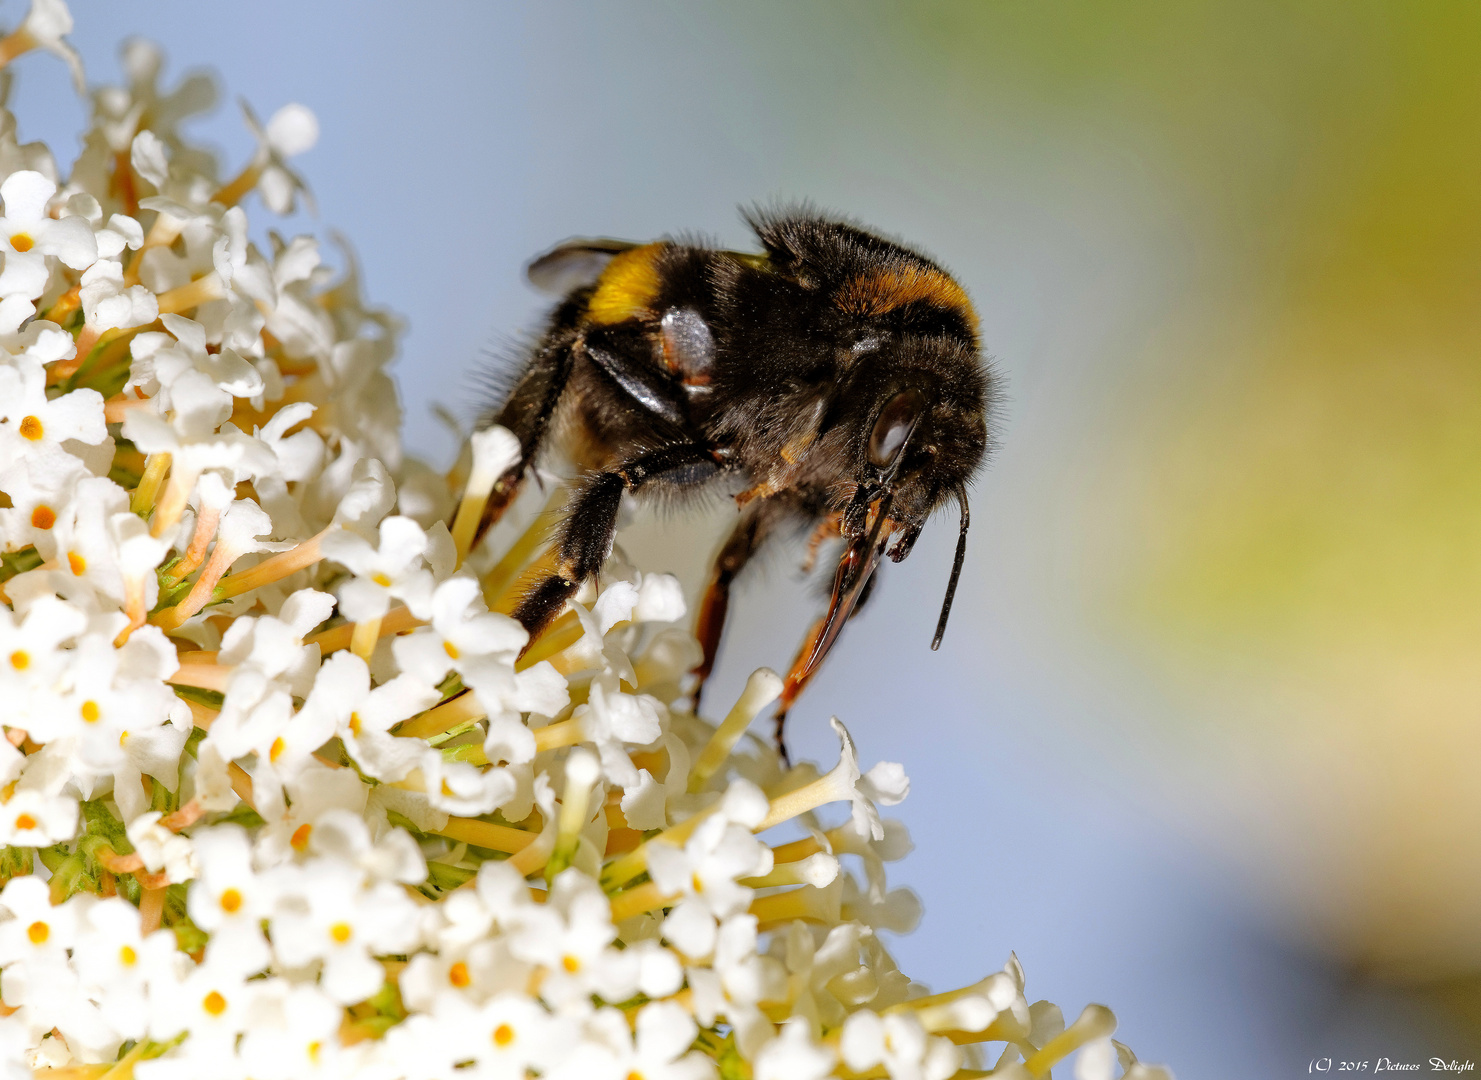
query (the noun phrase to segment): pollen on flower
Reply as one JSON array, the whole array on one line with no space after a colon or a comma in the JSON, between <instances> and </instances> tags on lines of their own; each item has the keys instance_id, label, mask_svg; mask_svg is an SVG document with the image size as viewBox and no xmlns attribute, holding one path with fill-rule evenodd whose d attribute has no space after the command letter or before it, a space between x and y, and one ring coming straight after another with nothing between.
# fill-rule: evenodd
<instances>
[{"instance_id":1,"label":"pollen on flower","mask_svg":"<svg viewBox=\"0 0 1481 1080\"><path fill-rule=\"evenodd\" d=\"M276 763L282 755L286 747L286 742L281 736L277 736L273 741L269 749L269 758L271 762Z\"/></svg>"},{"instance_id":2,"label":"pollen on flower","mask_svg":"<svg viewBox=\"0 0 1481 1080\"><path fill-rule=\"evenodd\" d=\"M24 232L19 232L14 234L9 238L9 242L14 251L18 253L25 253L30 251L34 246L34 240L31 236Z\"/></svg>"},{"instance_id":3,"label":"pollen on flower","mask_svg":"<svg viewBox=\"0 0 1481 1080\"><path fill-rule=\"evenodd\" d=\"M451 985L460 989L466 988L471 982L471 977L466 963L462 961L456 961L449 967L448 978Z\"/></svg>"},{"instance_id":4,"label":"pollen on flower","mask_svg":"<svg viewBox=\"0 0 1481 1080\"><path fill-rule=\"evenodd\" d=\"M22 813L17 816L15 820L15 826L18 831L28 831L36 829L38 825L37 819L33 816L27 813Z\"/></svg>"},{"instance_id":5,"label":"pollen on flower","mask_svg":"<svg viewBox=\"0 0 1481 1080\"><path fill-rule=\"evenodd\" d=\"M95 723L100 719L101 713L100 707L96 701L90 699L83 702L79 711L82 719L89 724Z\"/></svg>"},{"instance_id":6,"label":"pollen on flower","mask_svg":"<svg viewBox=\"0 0 1481 1080\"><path fill-rule=\"evenodd\" d=\"M565 954L561 961L563 970L569 974L575 974L581 970L581 963L579 959L573 955Z\"/></svg>"},{"instance_id":7,"label":"pollen on flower","mask_svg":"<svg viewBox=\"0 0 1481 1080\"><path fill-rule=\"evenodd\" d=\"M227 888L220 894L219 903L220 908L229 914L233 914L242 908L243 901L242 893L235 888Z\"/></svg>"},{"instance_id":8,"label":"pollen on flower","mask_svg":"<svg viewBox=\"0 0 1481 1080\"><path fill-rule=\"evenodd\" d=\"M202 1007L210 1016L221 1016L227 1008L227 1002L224 996L218 991L212 990L202 999Z\"/></svg>"},{"instance_id":9,"label":"pollen on flower","mask_svg":"<svg viewBox=\"0 0 1481 1080\"><path fill-rule=\"evenodd\" d=\"M456 646L450 641L444 641L443 646L445 652L450 659L455 661L460 658L460 653Z\"/></svg>"},{"instance_id":10,"label":"pollen on flower","mask_svg":"<svg viewBox=\"0 0 1481 1080\"><path fill-rule=\"evenodd\" d=\"M290 838L290 846L296 851L301 853L307 849L313 826L307 822L297 827Z\"/></svg>"},{"instance_id":11,"label":"pollen on flower","mask_svg":"<svg viewBox=\"0 0 1481 1080\"><path fill-rule=\"evenodd\" d=\"M124 944L119 951L119 963L125 967L131 967L135 965L138 959L137 952L130 945Z\"/></svg>"},{"instance_id":12,"label":"pollen on flower","mask_svg":"<svg viewBox=\"0 0 1481 1080\"><path fill-rule=\"evenodd\" d=\"M42 531L50 530L56 522L56 513L52 508L44 504L39 504L32 510L31 521L31 526Z\"/></svg>"},{"instance_id":13,"label":"pollen on flower","mask_svg":"<svg viewBox=\"0 0 1481 1080\"><path fill-rule=\"evenodd\" d=\"M391 577L384 572L378 571L371 575L371 580L376 584L384 588L389 588L393 583Z\"/></svg>"},{"instance_id":14,"label":"pollen on flower","mask_svg":"<svg viewBox=\"0 0 1481 1080\"><path fill-rule=\"evenodd\" d=\"M496 1046L503 1048L508 1046L514 1042L516 1036L512 1027L506 1023L502 1023L497 1026L492 1034L492 1040Z\"/></svg>"},{"instance_id":15,"label":"pollen on flower","mask_svg":"<svg viewBox=\"0 0 1481 1080\"><path fill-rule=\"evenodd\" d=\"M81 554L75 551L69 551L67 557L68 566L74 576L81 576L86 572L87 566L87 561Z\"/></svg>"},{"instance_id":16,"label":"pollen on flower","mask_svg":"<svg viewBox=\"0 0 1481 1080\"><path fill-rule=\"evenodd\" d=\"M36 415L26 415L19 424L19 433L25 438L32 441L38 441L43 438L45 431L42 421Z\"/></svg>"},{"instance_id":17,"label":"pollen on flower","mask_svg":"<svg viewBox=\"0 0 1481 1080\"><path fill-rule=\"evenodd\" d=\"M27 930L27 938L35 945L41 945L47 942L50 936L50 927L46 922L38 920L31 923Z\"/></svg>"},{"instance_id":18,"label":"pollen on flower","mask_svg":"<svg viewBox=\"0 0 1481 1080\"><path fill-rule=\"evenodd\" d=\"M351 939L352 933L352 928L348 923L342 922L338 922L331 925L329 932L330 937L338 944L345 944Z\"/></svg>"},{"instance_id":19,"label":"pollen on flower","mask_svg":"<svg viewBox=\"0 0 1481 1080\"><path fill-rule=\"evenodd\" d=\"M31 659L29 653L24 650L14 650L9 657L9 661L12 667L18 671L26 670L31 665Z\"/></svg>"}]
</instances>

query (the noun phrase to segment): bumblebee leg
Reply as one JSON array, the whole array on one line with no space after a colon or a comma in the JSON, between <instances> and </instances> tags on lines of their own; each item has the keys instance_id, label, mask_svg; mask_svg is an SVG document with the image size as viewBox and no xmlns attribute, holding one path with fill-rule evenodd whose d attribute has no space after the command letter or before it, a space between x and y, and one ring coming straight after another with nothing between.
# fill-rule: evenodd
<instances>
[{"instance_id":1,"label":"bumblebee leg","mask_svg":"<svg viewBox=\"0 0 1481 1080\"><path fill-rule=\"evenodd\" d=\"M491 421L507 428L520 440L521 456L496 482L473 539L474 547L480 542L484 534L497 523L519 493L527 470L542 447L548 429L569 379L573 364L572 343L563 336L558 340L547 342L537 351L508 401Z\"/></svg>"},{"instance_id":2,"label":"bumblebee leg","mask_svg":"<svg viewBox=\"0 0 1481 1080\"><path fill-rule=\"evenodd\" d=\"M727 614L731 584L755 553L787 514L787 507L774 500L758 500L748 505L715 559L709 582L701 602L695 625L695 635L703 650L702 662L691 671L698 678L693 693L694 710L698 710L704 684L714 667Z\"/></svg>"},{"instance_id":3,"label":"bumblebee leg","mask_svg":"<svg viewBox=\"0 0 1481 1080\"><path fill-rule=\"evenodd\" d=\"M587 579L596 575L611 553L621 498L625 491L637 491L654 481L682 486L701 483L719 470L715 455L709 448L693 444L677 444L649 453L614 469L593 475L574 499L559 529L555 546L558 553L557 572L544 578L521 600L513 615L528 631L532 643L554 619Z\"/></svg>"},{"instance_id":4,"label":"bumblebee leg","mask_svg":"<svg viewBox=\"0 0 1481 1080\"><path fill-rule=\"evenodd\" d=\"M784 739L784 724L789 711L818 669L803 674L819 635L823 632L826 616L817 620L803 640L785 680L774 719L774 737L777 749L784 762L790 762ZM877 569L863 587L849 618L851 622L872 596L879 574Z\"/></svg>"}]
</instances>

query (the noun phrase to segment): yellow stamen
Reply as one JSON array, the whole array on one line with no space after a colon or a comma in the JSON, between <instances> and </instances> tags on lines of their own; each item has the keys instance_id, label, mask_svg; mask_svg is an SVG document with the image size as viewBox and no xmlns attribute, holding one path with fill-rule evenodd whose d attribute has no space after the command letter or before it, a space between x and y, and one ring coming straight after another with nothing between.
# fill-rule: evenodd
<instances>
[{"instance_id":1,"label":"yellow stamen","mask_svg":"<svg viewBox=\"0 0 1481 1080\"><path fill-rule=\"evenodd\" d=\"M742 694L700 754L691 772L687 790L692 794L701 791L714 773L729 755L734 746L756 715L779 696L783 685L782 680L773 670L761 668L751 674Z\"/></svg>"},{"instance_id":2,"label":"yellow stamen","mask_svg":"<svg viewBox=\"0 0 1481 1080\"><path fill-rule=\"evenodd\" d=\"M1116 1029L1117 1023L1111 1011L1103 1006L1093 1004L1086 1007L1074 1023L1049 1041L1024 1063L1027 1070L1036 1078L1046 1075L1053 1065L1080 1047L1094 1039L1110 1035Z\"/></svg>"},{"instance_id":3,"label":"yellow stamen","mask_svg":"<svg viewBox=\"0 0 1481 1080\"><path fill-rule=\"evenodd\" d=\"M170 453L156 453L148 456L145 467L138 486L134 491L131 498L131 510L138 514L147 515L153 507L161 485L170 468L172 459Z\"/></svg>"}]
</instances>

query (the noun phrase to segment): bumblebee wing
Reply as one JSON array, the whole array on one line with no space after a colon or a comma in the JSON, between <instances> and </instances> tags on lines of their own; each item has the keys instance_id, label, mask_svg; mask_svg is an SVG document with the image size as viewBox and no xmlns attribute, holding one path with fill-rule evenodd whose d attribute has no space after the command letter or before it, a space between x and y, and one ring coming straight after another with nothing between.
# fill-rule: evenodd
<instances>
[{"instance_id":1,"label":"bumblebee wing","mask_svg":"<svg viewBox=\"0 0 1481 1080\"><path fill-rule=\"evenodd\" d=\"M576 238L565 241L531 261L526 267L526 278L535 288L550 294L563 296L575 289L594 284L608 264L618 254L639 245L633 242L603 238Z\"/></svg>"}]
</instances>

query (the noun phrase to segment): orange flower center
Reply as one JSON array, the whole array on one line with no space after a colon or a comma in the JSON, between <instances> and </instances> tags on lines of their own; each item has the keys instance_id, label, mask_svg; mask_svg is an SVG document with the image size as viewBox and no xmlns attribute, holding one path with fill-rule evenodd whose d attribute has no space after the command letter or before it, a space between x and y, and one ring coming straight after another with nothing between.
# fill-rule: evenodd
<instances>
[{"instance_id":1,"label":"orange flower center","mask_svg":"<svg viewBox=\"0 0 1481 1080\"><path fill-rule=\"evenodd\" d=\"M502 1023L493 1031L492 1040L496 1046L502 1047L506 1047L512 1043L515 1038L515 1034L512 1028L506 1023Z\"/></svg>"},{"instance_id":2,"label":"orange flower center","mask_svg":"<svg viewBox=\"0 0 1481 1080\"><path fill-rule=\"evenodd\" d=\"M119 960L122 966L131 967L135 965L137 961L137 953L130 945L124 945L120 948L119 955Z\"/></svg>"},{"instance_id":3,"label":"orange flower center","mask_svg":"<svg viewBox=\"0 0 1481 1080\"><path fill-rule=\"evenodd\" d=\"M93 700L86 700L80 708L80 715L84 721L91 724L97 722L101 714L100 706Z\"/></svg>"},{"instance_id":4,"label":"orange flower center","mask_svg":"<svg viewBox=\"0 0 1481 1080\"><path fill-rule=\"evenodd\" d=\"M18 232L10 237L9 241L12 248L18 253L25 253L30 251L34 246L34 239L28 234L24 232Z\"/></svg>"},{"instance_id":5,"label":"orange flower center","mask_svg":"<svg viewBox=\"0 0 1481 1080\"><path fill-rule=\"evenodd\" d=\"M307 847L312 828L311 824L306 823L301 825L295 830L290 839L290 845L295 851L303 852Z\"/></svg>"},{"instance_id":6,"label":"orange flower center","mask_svg":"<svg viewBox=\"0 0 1481 1080\"><path fill-rule=\"evenodd\" d=\"M371 580L376 584L384 588L389 588L392 584L392 579L383 572L376 572L371 576Z\"/></svg>"},{"instance_id":7,"label":"orange flower center","mask_svg":"<svg viewBox=\"0 0 1481 1080\"><path fill-rule=\"evenodd\" d=\"M18 671L27 669L30 665L30 658L28 653L23 650L15 650L10 655L9 659L13 668Z\"/></svg>"},{"instance_id":8,"label":"orange flower center","mask_svg":"<svg viewBox=\"0 0 1481 1080\"><path fill-rule=\"evenodd\" d=\"M56 522L56 514L50 507L39 503L33 510L31 517L31 523L33 527L42 530L50 530Z\"/></svg>"},{"instance_id":9,"label":"orange flower center","mask_svg":"<svg viewBox=\"0 0 1481 1080\"><path fill-rule=\"evenodd\" d=\"M338 944L344 944L349 941L352 935L352 929L348 923L341 922L332 925L329 930L331 938Z\"/></svg>"},{"instance_id":10,"label":"orange flower center","mask_svg":"<svg viewBox=\"0 0 1481 1080\"><path fill-rule=\"evenodd\" d=\"M449 982L454 986L461 989L467 987L472 980L466 963L459 961L452 964L449 970Z\"/></svg>"},{"instance_id":11,"label":"orange flower center","mask_svg":"<svg viewBox=\"0 0 1481 1080\"><path fill-rule=\"evenodd\" d=\"M25 438L32 441L39 441L44 435L44 427L40 419L34 415L28 415L21 420L19 427L20 434Z\"/></svg>"},{"instance_id":12,"label":"orange flower center","mask_svg":"<svg viewBox=\"0 0 1481 1080\"><path fill-rule=\"evenodd\" d=\"M222 909L229 914L237 912L242 906L243 898L240 892L234 888L228 888L221 894L219 902Z\"/></svg>"},{"instance_id":13,"label":"orange flower center","mask_svg":"<svg viewBox=\"0 0 1481 1080\"><path fill-rule=\"evenodd\" d=\"M574 974L580 970L581 966L579 959L572 955L567 954L562 960L562 966L565 971L570 974Z\"/></svg>"},{"instance_id":14,"label":"orange flower center","mask_svg":"<svg viewBox=\"0 0 1481 1080\"><path fill-rule=\"evenodd\" d=\"M49 925L43 921L34 921L28 928L27 935L32 943L39 946L45 943L49 938L50 932Z\"/></svg>"},{"instance_id":15,"label":"orange flower center","mask_svg":"<svg viewBox=\"0 0 1481 1080\"><path fill-rule=\"evenodd\" d=\"M213 990L206 995L202 1002L202 1006L206 1012L213 1016L219 1016L226 1010L227 1004L226 999L217 991Z\"/></svg>"},{"instance_id":16,"label":"orange flower center","mask_svg":"<svg viewBox=\"0 0 1481 1080\"><path fill-rule=\"evenodd\" d=\"M443 646L446 653L450 659L455 661L459 659L460 653L456 646L451 641L445 641Z\"/></svg>"},{"instance_id":17,"label":"orange flower center","mask_svg":"<svg viewBox=\"0 0 1481 1080\"><path fill-rule=\"evenodd\" d=\"M32 815L26 813L21 813L15 820L15 826L17 830L24 831L36 829L38 822Z\"/></svg>"},{"instance_id":18,"label":"orange flower center","mask_svg":"<svg viewBox=\"0 0 1481 1080\"><path fill-rule=\"evenodd\" d=\"M81 576L86 572L87 566L86 559L79 553L73 551L68 553L67 560L70 569L75 576Z\"/></svg>"},{"instance_id":19,"label":"orange flower center","mask_svg":"<svg viewBox=\"0 0 1481 1080\"><path fill-rule=\"evenodd\" d=\"M270 761L275 763L279 758L283 752L286 746L284 739L280 736L275 738L270 747L269 755Z\"/></svg>"}]
</instances>

